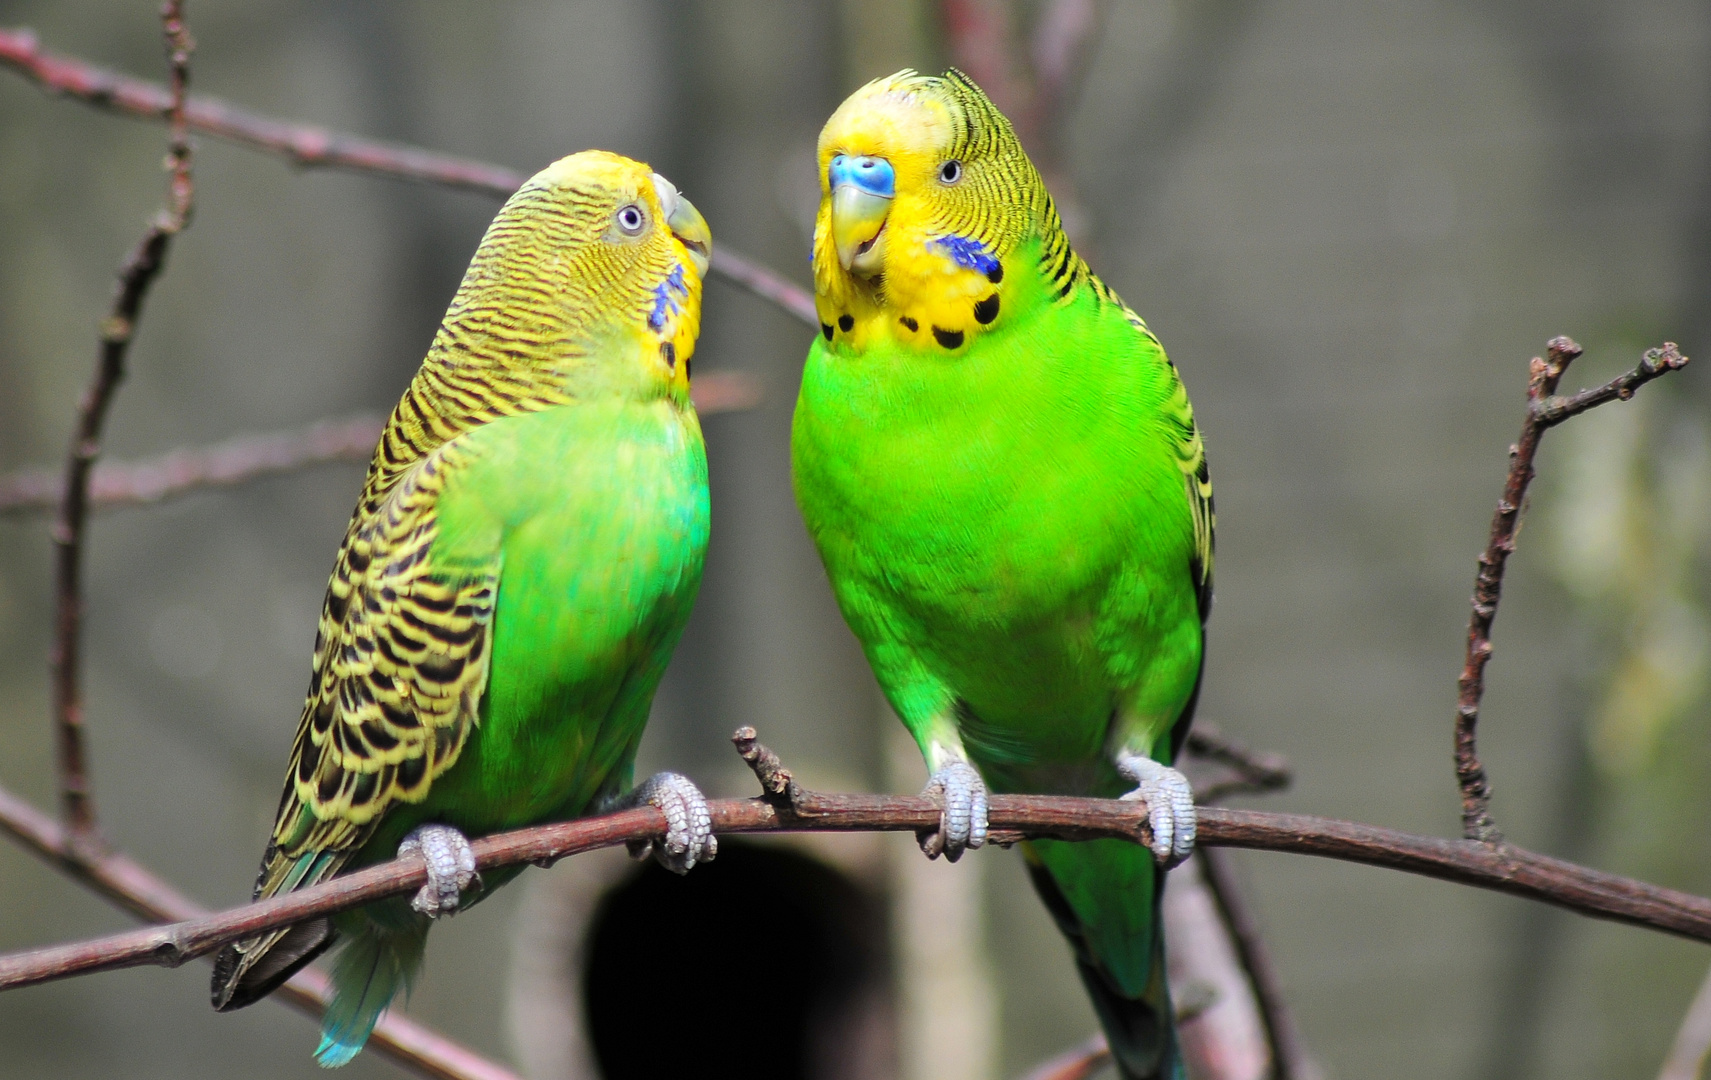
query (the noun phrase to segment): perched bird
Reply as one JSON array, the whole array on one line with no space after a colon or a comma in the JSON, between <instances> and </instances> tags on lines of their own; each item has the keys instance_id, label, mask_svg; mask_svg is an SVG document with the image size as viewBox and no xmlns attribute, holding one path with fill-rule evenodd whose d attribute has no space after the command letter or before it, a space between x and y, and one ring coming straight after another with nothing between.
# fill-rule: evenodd
<instances>
[{"instance_id":1,"label":"perched bird","mask_svg":"<svg viewBox=\"0 0 1711 1080\"><path fill-rule=\"evenodd\" d=\"M905 71L858 89L829 119L817 144L822 194L812 251L820 332L809 353L794 417L792 453L796 498L842 609L891 704L918 743L945 811L925 850L953 858L986 840L987 790L1145 799L1153 850L1115 840L1031 843L1025 852L1035 885L1067 939L1125 1078L1181 1077L1164 968L1159 905L1163 872L1191 852L1196 819L1190 785L1170 766L1186 734L1198 692L1213 565L1213 504L1203 445L1183 383L1152 332L1072 251L1050 197L1006 119L968 77L954 70L939 78Z\"/></svg>"},{"instance_id":2,"label":"perched bird","mask_svg":"<svg viewBox=\"0 0 1711 1080\"><path fill-rule=\"evenodd\" d=\"M254 893L258 899L309 886L357 868L415 851L427 862L428 882L414 898L381 902L228 946L218 957L211 991L216 1009L236 1009L265 996L338 939L345 939L316 1057L326 1067L345 1064L360 1051L383 1010L418 970L431 919L469 905L517 873L512 867L477 878L466 835L487 833L644 801L661 807L671 827L652 852L679 873L717 853L705 799L685 777L662 772L631 792L633 762L653 697L699 587L709 527L707 465L688 380L712 238L702 216L668 181L635 160L592 150L563 158L527 181L489 226L424 362L387 424L336 562L320 618L309 687L275 824Z\"/></svg>"}]
</instances>

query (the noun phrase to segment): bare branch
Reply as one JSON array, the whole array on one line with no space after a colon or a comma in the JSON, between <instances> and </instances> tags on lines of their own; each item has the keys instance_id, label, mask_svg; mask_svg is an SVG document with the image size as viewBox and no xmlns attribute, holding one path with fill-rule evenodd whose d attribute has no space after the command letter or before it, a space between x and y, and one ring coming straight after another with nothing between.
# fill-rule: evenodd
<instances>
[{"instance_id":1,"label":"bare branch","mask_svg":"<svg viewBox=\"0 0 1711 1080\"><path fill-rule=\"evenodd\" d=\"M1418 836L1361 824L1314 817L1205 807L1199 812L1199 843L1302 853L1393 868L1539 900L1590 915L1711 942L1711 900L1596 871L1510 846ZM0 957L0 990L91 972L150 964L175 966L235 940L418 889L426 878L422 862L414 857L369 867L310 888L174 925ZM786 799L716 800L710 804L717 833L820 831L922 831L936 828L942 808L930 797L816 793L786 783ZM992 795L988 809L993 832L1071 840L1116 838L1145 843L1151 838L1143 802L1037 795ZM480 838L472 843L478 870L555 860L579 852L659 836L666 820L657 808L642 807L602 816L545 825Z\"/></svg>"},{"instance_id":2,"label":"bare branch","mask_svg":"<svg viewBox=\"0 0 1711 1080\"><path fill-rule=\"evenodd\" d=\"M90 481L89 502L95 508L152 504L212 487L229 486L322 464L369 461L385 421L378 417L367 415L320 422L303 429L241 436L206 446L182 448L144 460L98 464ZM763 397L758 381L742 372L713 372L695 377L691 393L702 416L753 408ZM58 501L59 474L46 469L28 469L0 477L0 516L52 510Z\"/></svg>"},{"instance_id":3,"label":"bare branch","mask_svg":"<svg viewBox=\"0 0 1711 1080\"><path fill-rule=\"evenodd\" d=\"M1206 721L1197 721L1185 740L1184 749L1190 760L1223 767L1227 775L1215 778L1202 777L1200 768L1192 769L1196 801L1203 803L1213 803L1232 794L1255 794L1283 790L1292 783L1293 777L1287 762L1279 755L1253 751Z\"/></svg>"},{"instance_id":4,"label":"bare branch","mask_svg":"<svg viewBox=\"0 0 1711 1080\"><path fill-rule=\"evenodd\" d=\"M330 167L482 193L504 199L528 178L519 172L501 166L412 147L395 145L258 114L213 98L195 96L186 101L185 116L189 129L283 157L301 167ZM133 78L83 60L43 50L32 30L0 30L0 64L13 68L46 89L90 105L132 117L153 120L166 118L171 108L171 92L160 84ZM814 327L818 324L808 292L750 259L719 244L711 270Z\"/></svg>"},{"instance_id":5,"label":"bare branch","mask_svg":"<svg viewBox=\"0 0 1711 1080\"><path fill-rule=\"evenodd\" d=\"M1087 1080L1111 1061L1111 1056L1105 1036L1101 1033L1093 1036L1080 1045L1042 1063L1026 1075L1025 1080Z\"/></svg>"},{"instance_id":6,"label":"bare branch","mask_svg":"<svg viewBox=\"0 0 1711 1080\"><path fill-rule=\"evenodd\" d=\"M1455 727L1455 765L1462 796L1464 837L1495 843L1502 837L1489 812L1491 786L1477 755L1476 730L1484 687L1483 672L1494 650L1489 636L1499 603L1506 560L1513 551L1528 486L1536 474L1533 464L1543 432L1564 420L1607 401L1630 398L1638 387L1689 362L1672 342L1646 353L1636 368L1598 388L1565 398L1555 396L1556 387L1570 363L1581 354L1581 347L1567 337L1554 337L1547 345L1547 357L1531 360L1528 388L1528 408L1519 440L1511 447L1509 472L1492 523L1488 545L1481 555L1473 595L1464 666L1458 682L1459 697Z\"/></svg>"},{"instance_id":7,"label":"bare branch","mask_svg":"<svg viewBox=\"0 0 1711 1080\"><path fill-rule=\"evenodd\" d=\"M199 918L208 912L122 853L106 850L92 854L73 842L68 832L46 815L0 786L0 830L74 879L140 919L152 922L171 922ZM517 1075L396 1011L383 1015L370 1040L370 1047L412 1072L430 1080L521 1080ZM330 978L320 971L306 968L273 995L313 1017L319 1018L331 997Z\"/></svg>"},{"instance_id":8,"label":"bare branch","mask_svg":"<svg viewBox=\"0 0 1711 1080\"><path fill-rule=\"evenodd\" d=\"M168 0L162 10L163 31L171 70L171 87L168 93L170 183L168 205L155 219L122 266L112 307L101 327L101 341L96 372L80 403L64 471L56 524L54 528L56 604L55 639L50 656L63 814L75 840L99 846L85 753L80 676L83 541L88 510L90 474L101 450L101 438L112 399L125 372L125 363L147 292L162 268L171 241L188 223L195 195L190 174L190 149L184 109L191 42L182 18L182 0Z\"/></svg>"},{"instance_id":9,"label":"bare branch","mask_svg":"<svg viewBox=\"0 0 1711 1080\"><path fill-rule=\"evenodd\" d=\"M1261 935L1257 918L1247 903L1226 852L1210 846L1197 852L1205 882L1216 902L1254 993L1272 1052L1274 1080L1314 1080L1322 1074L1305 1050L1305 1043L1283 996L1281 984Z\"/></svg>"}]
</instances>

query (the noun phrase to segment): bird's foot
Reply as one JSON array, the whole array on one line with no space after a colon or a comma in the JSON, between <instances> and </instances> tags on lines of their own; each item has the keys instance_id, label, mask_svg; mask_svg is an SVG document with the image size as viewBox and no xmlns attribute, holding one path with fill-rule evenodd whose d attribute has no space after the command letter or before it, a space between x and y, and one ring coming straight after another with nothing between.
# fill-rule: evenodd
<instances>
[{"instance_id":1,"label":"bird's foot","mask_svg":"<svg viewBox=\"0 0 1711 1080\"><path fill-rule=\"evenodd\" d=\"M942 809L939 827L935 831L918 834L921 849L932 860L943 854L951 862L957 861L966 849L978 849L985 844L988 832L988 795L986 785L977 771L966 761L953 758L932 775L922 794L940 800Z\"/></svg>"},{"instance_id":2,"label":"bird's foot","mask_svg":"<svg viewBox=\"0 0 1711 1080\"><path fill-rule=\"evenodd\" d=\"M647 804L661 809L669 826L664 837L633 841L629 845L630 854L639 859L652 855L665 868L679 874L685 874L699 862L712 862L717 855L718 845L712 830L712 819L707 799L687 777L673 772L659 772L614 802L613 810Z\"/></svg>"},{"instance_id":3,"label":"bird's foot","mask_svg":"<svg viewBox=\"0 0 1711 1080\"><path fill-rule=\"evenodd\" d=\"M457 912L463 892L479 882L474 856L468 840L460 831L448 825L430 823L418 827L407 835L398 848L398 857L419 856L426 866L428 879L410 902L414 910L432 919Z\"/></svg>"},{"instance_id":4,"label":"bird's foot","mask_svg":"<svg viewBox=\"0 0 1711 1080\"><path fill-rule=\"evenodd\" d=\"M1143 755L1123 753L1116 758L1118 772L1138 786L1120 798L1127 801L1141 801L1146 804L1152 835L1151 849L1158 863L1166 869L1174 868L1193 852L1197 823L1197 817L1192 788L1186 777L1180 772Z\"/></svg>"}]
</instances>

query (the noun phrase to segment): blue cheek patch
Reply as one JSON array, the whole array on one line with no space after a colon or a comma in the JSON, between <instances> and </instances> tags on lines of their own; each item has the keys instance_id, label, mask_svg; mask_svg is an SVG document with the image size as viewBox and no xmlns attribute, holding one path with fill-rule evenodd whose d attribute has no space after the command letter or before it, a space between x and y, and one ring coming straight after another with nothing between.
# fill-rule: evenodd
<instances>
[{"instance_id":1,"label":"blue cheek patch","mask_svg":"<svg viewBox=\"0 0 1711 1080\"><path fill-rule=\"evenodd\" d=\"M654 305L648 319L649 327L657 332L663 328L668 317L678 314L681 310L680 297L687 297L688 293L682 264L675 265L671 272L654 290Z\"/></svg>"},{"instance_id":2,"label":"blue cheek patch","mask_svg":"<svg viewBox=\"0 0 1711 1080\"><path fill-rule=\"evenodd\" d=\"M1000 267L1000 261L988 251L984 244L976 239L955 235L949 235L931 240L930 245L939 247L960 267L978 272L990 278Z\"/></svg>"}]
</instances>

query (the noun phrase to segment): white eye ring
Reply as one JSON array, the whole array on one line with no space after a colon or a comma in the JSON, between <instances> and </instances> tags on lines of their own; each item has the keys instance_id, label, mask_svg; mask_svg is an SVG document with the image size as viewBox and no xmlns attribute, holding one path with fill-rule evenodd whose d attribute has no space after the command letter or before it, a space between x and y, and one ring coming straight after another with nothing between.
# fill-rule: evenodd
<instances>
[{"instance_id":1,"label":"white eye ring","mask_svg":"<svg viewBox=\"0 0 1711 1080\"><path fill-rule=\"evenodd\" d=\"M628 204L619 209L615 216L615 220L620 230L627 235L633 236L638 235L643 231L647 221L645 211L637 204Z\"/></svg>"},{"instance_id":2,"label":"white eye ring","mask_svg":"<svg viewBox=\"0 0 1711 1080\"><path fill-rule=\"evenodd\" d=\"M955 185L962 177L963 171L961 163L955 159L949 159L940 167L939 178L941 182L947 185Z\"/></svg>"}]
</instances>

